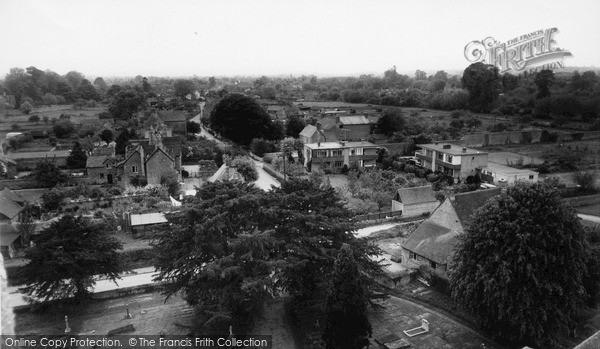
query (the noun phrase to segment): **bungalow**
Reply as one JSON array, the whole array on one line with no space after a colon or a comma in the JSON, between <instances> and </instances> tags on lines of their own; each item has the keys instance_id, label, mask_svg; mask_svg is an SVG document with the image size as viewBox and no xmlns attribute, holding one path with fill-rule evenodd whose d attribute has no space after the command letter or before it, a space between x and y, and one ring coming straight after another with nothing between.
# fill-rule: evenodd
<instances>
[{"instance_id":1,"label":"bungalow","mask_svg":"<svg viewBox=\"0 0 600 349\"><path fill-rule=\"evenodd\" d=\"M481 179L491 184L499 185L514 185L517 181L538 182L538 172L526 169L519 169L491 162L488 162L486 167L482 168Z\"/></svg>"},{"instance_id":2,"label":"bungalow","mask_svg":"<svg viewBox=\"0 0 600 349\"><path fill-rule=\"evenodd\" d=\"M488 200L501 193L501 188L496 188L459 194L454 197L448 197L402 244L402 261L409 267L417 267L421 265L429 265L440 277L447 278L447 267L452 257L454 245L458 236L464 232L465 225L469 223L474 212Z\"/></svg>"},{"instance_id":3,"label":"bungalow","mask_svg":"<svg viewBox=\"0 0 600 349\"><path fill-rule=\"evenodd\" d=\"M439 201L435 197L434 193L431 186L419 186L421 187L404 188L398 189L392 200L392 211L402 211L402 216L407 217L419 216L433 212L439 205Z\"/></svg>"}]
</instances>

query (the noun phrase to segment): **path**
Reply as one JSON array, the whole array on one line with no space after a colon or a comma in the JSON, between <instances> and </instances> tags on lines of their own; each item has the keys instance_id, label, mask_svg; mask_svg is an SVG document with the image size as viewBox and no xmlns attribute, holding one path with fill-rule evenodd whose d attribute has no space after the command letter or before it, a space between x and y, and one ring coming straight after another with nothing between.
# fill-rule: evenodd
<instances>
[{"instance_id":1,"label":"path","mask_svg":"<svg viewBox=\"0 0 600 349\"><path fill-rule=\"evenodd\" d=\"M598 216L591 215L585 214L577 214L577 216L583 220L588 221L595 223L600 223L600 217Z\"/></svg>"},{"instance_id":2,"label":"path","mask_svg":"<svg viewBox=\"0 0 600 349\"><path fill-rule=\"evenodd\" d=\"M393 228L393 227L401 225L401 224L405 224L405 222L400 222L396 223L388 223L372 226L359 229L354 232L355 236L359 238L366 237L367 237L373 233Z\"/></svg>"}]
</instances>

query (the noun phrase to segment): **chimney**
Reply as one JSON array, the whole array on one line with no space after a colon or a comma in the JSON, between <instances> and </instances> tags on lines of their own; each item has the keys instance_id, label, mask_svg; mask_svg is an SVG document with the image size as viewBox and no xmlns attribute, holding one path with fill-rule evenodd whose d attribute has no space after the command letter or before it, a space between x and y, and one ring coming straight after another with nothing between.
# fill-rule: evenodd
<instances>
[{"instance_id":1,"label":"chimney","mask_svg":"<svg viewBox=\"0 0 600 349\"><path fill-rule=\"evenodd\" d=\"M466 153L467 149L466 147L463 147L462 150L463 153Z\"/></svg>"}]
</instances>

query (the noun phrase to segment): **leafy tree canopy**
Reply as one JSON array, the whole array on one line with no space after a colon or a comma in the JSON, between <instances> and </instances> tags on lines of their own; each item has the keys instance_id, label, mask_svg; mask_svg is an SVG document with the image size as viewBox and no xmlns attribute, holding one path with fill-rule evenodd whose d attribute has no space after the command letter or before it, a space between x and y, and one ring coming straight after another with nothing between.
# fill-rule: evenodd
<instances>
[{"instance_id":1,"label":"leafy tree canopy","mask_svg":"<svg viewBox=\"0 0 600 349\"><path fill-rule=\"evenodd\" d=\"M67 176L61 172L55 164L49 161L43 161L38 164L32 173L32 175L38 183L46 187L53 187L59 183L66 182Z\"/></svg>"},{"instance_id":2,"label":"leafy tree canopy","mask_svg":"<svg viewBox=\"0 0 600 349\"><path fill-rule=\"evenodd\" d=\"M212 129L236 143L248 146L254 138L261 138L269 140L274 140L281 139L283 135L283 131L282 126L272 122L267 112L252 98L239 94L230 94L220 100L211 112L210 117L210 122Z\"/></svg>"},{"instance_id":3,"label":"leafy tree canopy","mask_svg":"<svg viewBox=\"0 0 600 349\"><path fill-rule=\"evenodd\" d=\"M105 228L90 223L84 218L67 215L53 223L41 234L36 239L36 243L34 247L26 251L25 257L30 262L22 268L20 273L27 286L22 289L27 293L43 300L47 300L74 296L79 300L87 295L89 287L95 285L94 276L103 275L114 281L122 270L117 252L123 246L116 239L108 235Z\"/></svg>"},{"instance_id":4,"label":"leafy tree canopy","mask_svg":"<svg viewBox=\"0 0 600 349\"><path fill-rule=\"evenodd\" d=\"M67 167L74 169L81 169L86 167L87 156L80 143L79 142L75 142L71 151L71 152L67 158Z\"/></svg>"},{"instance_id":5,"label":"leafy tree canopy","mask_svg":"<svg viewBox=\"0 0 600 349\"><path fill-rule=\"evenodd\" d=\"M473 111L489 111L493 103L498 97L500 89L500 80L498 68L492 65L488 65L478 62L472 64L466 68L463 74L462 81L463 86L468 90L470 98L470 106Z\"/></svg>"},{"instance_id":6,"label":"leafy tree canopy","mask_svg":"<svg viewBox=\"0 0 600 349\"><path fill-rule=\"evenodd\" d=\"M502 194L491 199L473 215L472 222L460 238L450 269L453 296L471 312L480 318L483 326L498 336L511 341L540 346L553 346L552 342L558 334L572 328L575 322L575 317L587 298L583 283L586 278L589 247L585 240L585 233L574 211L563 203L556 190L543 185L519 183Z\"/></svg>"}]
</instances>

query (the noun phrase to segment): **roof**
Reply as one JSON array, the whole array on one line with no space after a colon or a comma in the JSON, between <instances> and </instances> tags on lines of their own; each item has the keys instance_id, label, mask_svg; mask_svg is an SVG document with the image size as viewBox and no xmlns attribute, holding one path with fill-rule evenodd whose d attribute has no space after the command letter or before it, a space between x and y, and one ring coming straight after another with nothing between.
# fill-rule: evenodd
<instances>
[{"instance_id":1,"label":"roof","mask_svg":"<svg viewBox=\"0 0 600 349\"><path fill-rule=\"evenodd\" d=\"M16 203L24 203L28 201L25 199L20 195L16 193L7 187L5 187L2 191L0 195L4 196Z\"/></svg>"},{"instance_id":2,"label":"roof","mask_svg":"<svg viewBox=\"0 0 600 349\"><path fill-rule=\"evenodd\" d=\"M308 124L310 125L306 125L304 129L301 131L299 135L305 137L310 138L316 131L317 133L317 129L315 126Z\"/></svg>"},{"instance_id":3,"label":"roof","mask_svg":"<svg viewBox=\"0 0 600 349\"><path fill-rule=\"evenodd\" d=\"M130 218L131 222L131 226L139 226L153 224L159 224L168 222L163 213L157 212L158 213L135 214L131 214Z\"/></svg>"},{"instance_id":4,"label":"roof","mask_svg":"<svg viewBox=\"0 0 600 349\"><path fill-rule=\"evenodd\" d=\"M284 110L285 108L285 106L277 105L269 105L267 109L269 112L270 110L277 111Z\"/></svg>"},{"instance_id":5,"label":"roof","mask_svg":"<svg viewBox=\"0 0 600 349\"><path fill-rule=\"evenodd\" d=\"M360 115L356 116L341 116L340 119L340 123L346 125L358 125L369 124L369 120L364 116L363 115Z\"/></svg>"},{"instance_id":6,"label":"roof","mask_svg":"<svg viewBox=\"0 0 600 349\"><path fill-rule=\"evenodd\" d=\"M13 159L28 159L43 158L50 157L48 158L59 157L68 157L70 153L70 150L56 150L52 151L28 152L19 152L9 153L8 156Z\"/></svg>"},{"instance_id":7,"label":"roof","mask_svg":"<svg viewBox=\"0 0 600 349\"><path fill-rule=\"evenodd\" d=\"M186 120L186 116L185 112L177 110L170 110L168 111L158 111L157 113L159 117L159 118L165 122L175 122L180 121L185 122Z\"/></svg>"},{"instance_id":8,"label":"roof","mask_svg":"<svg viewBox=\"0 0 600 349\"><path fill-rule=\"evenodd\" d=\"M162 138L162 142L163 144L167 149L168 154L169 153L173 153L170 155L174 156L177 156L181 154L182 150L182 138L178 136L174 136L172 137L166 137Z\"/></svg>"},{"instance_id":9,"label":"roof","mask_svg":"<svg viewBox=\"0 0 600 349\"><path fill-rule=\"evenodd\" d=\"M379 148L379 146L370 142L364 141L359 141L353 142L347 141L349 142L325 142L317 143L305 144L306 147L316 150L321 149L339 149L363 147Z\"/></svg>"},{"instance_id":10,"label":"roof","mask_svg":"<svg viewBox=\"0 0 600 349\"><path fill-rule=\"evenodd\" d=\"M226 164L223 164L212 176L208 178L208 181L211 182L231 180L237 180L244 181L244 177L239 174L235 168L227 166Z\"/></svg>"},{"instance_id":11,"label":"roof","mask_svg":"<svg viewBox=\"0 0 600 349\"><path fill-rule=\"evenodd\" d=\"M406 205L425 203L437 201L431 186L421 186L419 187L415 187L398 189L397 194L394 199Z\"/></svg>"},{"instance_id":12,"label":"roof","mask_svg":"<svg viewBox=\"0 0 600 349\"><path fill-rule=\"evenodd\" d=\"M15 202L8 195L7 196L3 190L0 194L0 214L11 220L19 214L23 209L20 205Z\"/></svg>"},{"instance_id":13,"label":"roof","mask_svg":"<svg viewBox=\"0 0 600 349\"><path fill-rule=\"evenodd\" d=\"M426 220L409 236L402 246L407 249L416 253L428 259L441 264L447 264L453 250L453 245L458 234L458 232L437 224L430 220Z\"/></svg>"},{"instance_id":14,"label":"roof","mask_svg":"<svg viewBox=\"0 0 600 349\"><path fill-rule=\"evenodd\" d=\"M147 118L142 127L142 129L148 129L152 126L158 123L161 124L162 122L162 120L156 115L158 114L152 114Z\"/></svg>"},{"instance_id":15,"label":"roof","mask_svg":"<svg viewBox=\"0 0 600 349\"><path fill-rule=\"evenodd\" d=\"M6 163L9 164L16 165L16 161L15 161L12 159L3 154L0 154L0 162Z\"/></svg>"},{"instance_id":16,"label":"roof","mask_svg":"<svg viewBox=\"0 0 600 349\"><path fill-rule=\"evenodd\" d=\"M492 197L499 195L502 189L500 188L492 188L494 189L480 190L458 194L454 198L450 198L452 205L455 210L459 220L463 226L469 222L472 215L477 209L484 205L485 202Z\"/></svg>"},{"instance_id":17,"label":"roof","mask_svg":"<svg viewBox=\"0 0 600 349\"><path fill-rule=\"evenodd\" d=\"M524 175L537 174L537 172L531 170L525 169L519 169L503 165L490 162L488 162L486 167L482 169L487 170L494 173L498 173L510 175L520 175L518 174Z\"/></svg>"},{"instance_id":18,"label":"roof","mask_svg":"<svg viewBox=\"0 0 600 349\"><path fill-rule=\"evenodd\" d=\"M20 237L20 234L16 231L14 229L11 225L6 224L2 224L0 228L0 245L3 246L9 246L16 240Z\"/></svg>"},{"instance_id":19,"label":"roof","mask_svg":"<svg viewBox=\"0 0 600 349\"><path fill-rule=\"evenodd\" d=\"M575 347L574 349L593 349L600 348L600 331L598 331L587 339Z\"/></svg>"},{"instance_id":20,"label":"roof","mask_svg":"<svg viewBox=\"0 0 600 349\"><path fill-rule=\"evenodd\" d=\"M483 154L488 154L487 152L483 152L472 148L466 148L455 144L445 143L438 143L436 144L418 144L417 146L424 149L428 149L441 152L448 154L455 155L462 155ZM465 149L465 151L462 150Z\"/></svg>"},{"instance_id":21,"label":"roof","mask_svg":"<svg viewBox=\"0 0 600 349\"><path fill-rule=\"evenodd\" d=\"M95 168L104 167L104 161L109 157L107 156L88 156L86 164L86 168Z\"/></svg>"},{"instance_id":22,"label":"roof","mask_svg":"<svg viewBox=\"0 0 600 349\"><path fill-rule=\"evenodd\" d=\"M473 213L489 199L501 193L500 187L495 189L481 190L459 194L454 197L447 198L442 205L437 208L428 219L423 222L403 243L402 247L435 262L442 264L447 264L451 257L456 237L463 232L464 226L469 223Z\"/></svg>"}]
</instances>

